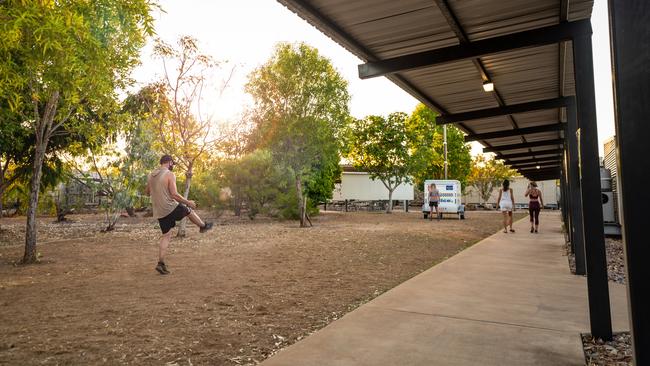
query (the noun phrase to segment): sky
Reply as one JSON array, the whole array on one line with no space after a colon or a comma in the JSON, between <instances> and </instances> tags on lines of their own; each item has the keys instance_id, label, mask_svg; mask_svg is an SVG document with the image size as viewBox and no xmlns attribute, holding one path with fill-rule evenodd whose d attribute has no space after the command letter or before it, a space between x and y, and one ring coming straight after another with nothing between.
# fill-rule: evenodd
<instances>
[{"instance_id":1,"label":"sky","mask_svg":"<svg viewBox=\"0 0 650 366\"><path fill-rule=\"evenodd\" d=\"M360 118L371 114L386 115L396 111L411 112L419 102L387 79L377 78L362 80L358 78L357 67L362 61L274 0L239 0L235 1L211 0L160 0L159 3L164 11L155 11L157 37L169 43L174 43L180 36L189 35L198 39L201 51L223 62L212 83L213 94L208 93L201 108L220 122L236 120L251 99L244 91L248 74L268 60L278 42L304 42L318 49L321 54L330 59L333 65L349 83L349 91L352 97L350 107L352 116ZM592 16L595 78L600 151L602 156L603 141L614 134L611 72L609 50L607 0L595 0ZM142 65L135 70L133 76L136 82L135 89L162 77L162 64L152 56L152 41L141 52ZM216 92L233 69L233 76L224 92L218 98ZM472 150L473 154L481 152L480 147L476 142Z\"/></svg>"}]
</instances>

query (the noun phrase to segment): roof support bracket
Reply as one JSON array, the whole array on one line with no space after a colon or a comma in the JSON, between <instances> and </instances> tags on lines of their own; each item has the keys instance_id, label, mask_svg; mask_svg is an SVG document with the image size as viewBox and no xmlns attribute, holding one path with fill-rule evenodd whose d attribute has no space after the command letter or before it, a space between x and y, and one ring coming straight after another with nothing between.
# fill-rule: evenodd
<instances>
[{"instance_id":1,"label":"roof support bracket","mask_svg":"<svg viewBox=\"0 0 650 366\"><path fill-rule=\"evenodd\" d=\"M515 33L448 47L366 63L358 66L359 78L364 79L387 75L409 70L462 60L471 59L483 56L518 49L553 44L563 41L570 40L576 36L583 35L588 35L592 33L591 25L589 20L579 20L541 28Z\"/></svg>"},{"instance_id":2,"label":"roof support bracket","mask_svg":"<svg viewBox=\"0 0 650 366\"><path fill-rule=\"evenodd\" d=\"M508 137L519 136L530 134L549 132L557 131L561 131L565 129L565 124L555 123L551 124L526 128L520 128L511 130L491 132L487 133L469 135L465 136L465 142L491 139Z\"/></svg>"},{"instance_id":3,"label":"roof support bracket","mask_svg":"<svg viewBox=\"0 0 650 366\"><path fill-rule=\"evenodd\" d=\"M551 140L547 140L530 142L518 144L504 145L496 146L482 149L484 153L493 152L498 152L506 150L513 150L544 146L561 145L564 143L564 139L555 139ZM529 156L535 153L528 153Z\"/></svg>"},{"instance_id":4,"label":"roof support bracket","mask_svg":"<svg viewBox=\"0 0 650 366\"><path fill-rule=\"evenodd\" d=\"M562 148L558 148L554 149L550 149L531 152L520 153L508 154L501 154L496 157L499 159L509 159L525 157L539 156L548 155L557 155L562 154L563 150Z\"/></svg>"},{"instance_id":5,"label":"roof support bracket","mask_svg":"<svg viewBox=\"0 0 650 366\"><path fill-rule=\"evenodd\" d=\"M517 113L522 113L534 111L564 107L573 103L575 98L573 97L563 97L559 98L555 98L505 106L465 112L440 116L436 118L436 124L459 123L457 122L479 119L501 116Z\"/></svg>"}]
</instances>

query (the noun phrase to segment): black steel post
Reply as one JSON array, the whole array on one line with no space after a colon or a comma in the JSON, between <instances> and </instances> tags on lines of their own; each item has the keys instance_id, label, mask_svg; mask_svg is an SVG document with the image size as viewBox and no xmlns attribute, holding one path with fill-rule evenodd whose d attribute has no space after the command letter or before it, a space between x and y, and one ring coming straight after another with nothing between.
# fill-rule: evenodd
<instances>
[{"instance_id":1,"label":"black steel post","mask_svg":"<svg viewBox=\"0 0 650 366\"><path fill-rule=\"evenodd\" d=\"M560 198L558 202L559 204L559 208L561 211L563 225L565 229L565 241L570 242L568 226L567 204L566 197L565 169L564 163L562 165L560 179Z\"/></svg>"},{"instance_id":2,"label":"black steel post","mask_svg":"<svg viewBox=\"0 0 650 366\"><path fill-rule=\"evenodd\" d=\"M583 226L582 200L580 182L580 172L578 148L577 133L578 127L577 114L575 105L568 105L566 109L567 113L567 123L568 125L566 137L568 148L567 152L568 162L568 168L567 170L570 195L571 215L571 220L572 226L570 227L572 239L572 245L575 251L576 271L577 275L586 275L585 252L585 246Z\"/></svg>"},{"instance_id":3,"label":"black steel post","mask_svg":"<svg viewBox=\"0 0 650 366\"><path fill-rule=\"evenodd\" d=\"M605 245L601 193L600 172L594 80L591 35L580 35L573 38L574 67L576 90L576 105L578 114L579 132L580 171L583 218L583 227L585 246L590 323L592 336L606 340L612 340L612 330Z\"/></svg>"},{"instance_id":4,"label":"black steel post","mask_svg":"<svg viewBox=\"0 0 650 366\"><path fill-rule=\"evenodd\" d=\"M609 0L610 31L612 46L612 63L613 69L618 172L620 178L619 195L619 205L621 209L626 261L628 297L634 359L635 365L650 365L650 245L648 245L646 224L648 202L650 202L650 192L646 187L648 174L646 161L650 148L650 127L647 120L650 115L650 27L650 3L644 0L613 1Z\"/></svg>"},{"instance_id":5,"label":"black steel post","mask_svg":"<svg viewBox=\"0 0 650 366\"><path fill-rule=\"evenodd\" d=\"M573 219L571 213L571 206L572 206L569 183L568 169L569 165L568 152L568 144L565 144L565 149L563 155L563 176L564 182L565 206L564 208L566 217L565 228L566 233L569 241L571 245L571 253L575 254L576 249L575 244L573 233Z\"/></svg>"}]
</instances>

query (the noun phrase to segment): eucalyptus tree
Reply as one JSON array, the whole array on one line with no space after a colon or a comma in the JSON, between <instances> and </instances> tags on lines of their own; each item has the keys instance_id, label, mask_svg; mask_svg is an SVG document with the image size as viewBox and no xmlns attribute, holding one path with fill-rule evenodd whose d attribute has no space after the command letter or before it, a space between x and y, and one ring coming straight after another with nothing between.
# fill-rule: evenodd
<instances>
[{"instance_id":1,"label":"eucalyptus tree","mask_svg":"<svg viewBox=\"0 0 650 366\"><path fill-rule=\"evenodd\" d=\"M255 147L268 149L276 163L286 168L292 179L296 197L301 227L307 226L307 211L310 194L321 197L323 191L332 193L337 176L331 172L337 172L341 156L343 128L349 120L349 106L350 96L347 89L348 83L338 72L328 59L319 54L318 50L303 43L299 44L282 43L277 45L274 53L269 60L250 75L246 90L253 96L256 127L251 138Z\"/></svg>"},{"instance_id":2,"label":"eucalyptus tree","mask_svg":"<svg viewBox=\"0 0 650 366\"><path fill-rule=\"evenodd\" d=\"M92 117L101 115L118 108L117 91L124 88L130 82L129 73L139 63L139 51L144 44L147 36L153 34L153 19L150 13L155 4L148 0L104 0L30 1L8 0L0 3L0 95L13 111L20 113L21 121L34 134L33 165L30 184L30 195L23 262L28 263L36 261L36 213L43 164L47 153L56 154L48 146L53 138L60 137L77 141L103 138Z\"/></svg>"}]
</instances>

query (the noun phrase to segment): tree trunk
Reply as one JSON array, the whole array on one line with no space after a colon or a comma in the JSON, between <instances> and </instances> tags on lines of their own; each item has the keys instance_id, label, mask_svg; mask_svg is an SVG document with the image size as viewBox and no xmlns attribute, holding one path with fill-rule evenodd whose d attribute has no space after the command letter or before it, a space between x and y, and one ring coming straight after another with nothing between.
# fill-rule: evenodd
<instances>
[{"instance_id":1,"label":"tree trunk","mask_svg":"<svg viewBox=\"0 0 650 366\"><path fill-rule=\"evenodd\" d=\"M0 230L2 229L2 225L1 224L3 216L3 199L4 193L3 180L4 179L0 178Z\"/></svg>"},{"instance_id":2,"label":"tree trunk","mask_svg":"<svg viewBox=\"0 0 650 366\"><path fill-rule=\"evenodd\" d=\"M67 204L61 202L61 193L59 190L57 193L57 197L55 200L55 204L57 220L56 221L60 223L66 221L66 217L65 216L67 213Z\"/></svg>"},{"instance_id":3,"label":"tree trunk","mask_svg":"<svg viewBox=\"0 0 650 366\"><path fill-rule=\"evenodd\" d=\"M308 198L307 194L303 194L303 206L302 215L301 221L303 221L305 225L306 227L308 218L307 209ZM310 225L311 227L311 222Z\"/></svg>"},{"instance_id":4,"label":"tree trunk","mask_svg":"<svg viewBox=\"0 0 650 366\"><path fill-rule=\"evenodd\" d=\"M36 248L37 231L36 226L36 213L38 206L38 202L43 163L47 146L47 140L37 143L35 154L34 166L30 184L30 199L27 214L26 236L25 243L25 250L23 259L23 263L33 263L37 261Z\"/></svg>"},{"instance_id":5,"label":"tree trunk","mask_svg":"<svg viewBox=\"0 0 650 366\"><path fill-rule=\"evenodd\" d=\"M235 191L233 195L233 206L234 213L236 217L240 217L241 215L242 205L242 201L241 194L239 191Z\"/></svg>"},{"instance_id":6,"label":"tree trunk","mask_svg":"<svg viewBox=\"0 0 650 366\"><path fill-rule=\"evenodd\" d=\"M5 188L6 190L5 183L5 175L6 171L2 166L0 163L0 169L2 169L0 172L0 231L2 228L1 223L3 216L3 207L4 209L3 203ZM8 167L8 160L6 163Z\"/></svg>"},{"instance_id":7,"label":"tree trunk","mask_svg":"<svg viewBox=\"0 0 650 366\"><path fill-rule=\"evenodd\" d=\"M393 204L392 195L395 188L391 189L389 189L389 200L388 204L386 208L386 213L392 213L392 208Z\"/></svg>"},{"instance_id":8,"label":"tree trunk","mask_svg":"<svg viewBox=\"0 0 650 366\"><path fill-rule=\"evenodd\" d=\"M111 214L107 214L107 226L105 230L105 232L109 232L115 230L115 228L119 214L117 214L114 212L109 213Z\"/></svg>"},{"instance_id":9,"label":"tree trunk","mask_svg":"<svg viewBox=\"0 0 650 366\"><path fill-rule=\"evenodd\" d=\"M304 196L303 207L304 207L303 214L304 212L305 227L307 222L308 223L311 228L313 225L309 217L308 210L307 212L308 201L308 197L306 193Z\"/></svg>"},{"instance_id":10,"label":"tree trunk","mask_svg":"<svg viewBox=\"0 0 650 366\"><path fill-rule=\"evenodd\" d=\"M303 199L302 184L300 177L296 177L295 181L297 193L299 210L300 223L300 227L306 227L305 218L305 210L304 203L305 205L305 200Z\"/></svg>"},{"instance_id":11,"label":"tree trunk","mask_svg":"<svg viewBox=\"0 0 650 366\"><path fill-rule=\"evenodd\" d=\"M2 219L3 215L3 203L4 189L5 191L4 184L4 175L5 173L4 168L1 172L0 170L0 220ZM2 164L0 164L0 169L2 169Z\"/></svg>"},{"instance_id":12,"label":"tree trunk","mask_svg":"<svg viewBox=\"0 0 650 366\"><path fill-rule=\"evenodd\" d=\"M2 225L1 225L3 214L3 195L4 191L0 185L0 232L2 229Z\"/></svg>"},{"instance_id":13,"label":"tree trunk","mask_svg":"<svg viewBox=\"0 0 650 366\"><path fill-rule=\"evenodd\" d=\"M192 167L190 164L190 166L185 174L186 177L184 185L184 190L183 197L188 200L189 195L191 182L193 173L192 172ZM185 237L186 235L186 226L187 220L185 217L181 222L179 228L177 236L180 237Z\"/></svg>"}]
</instances>

